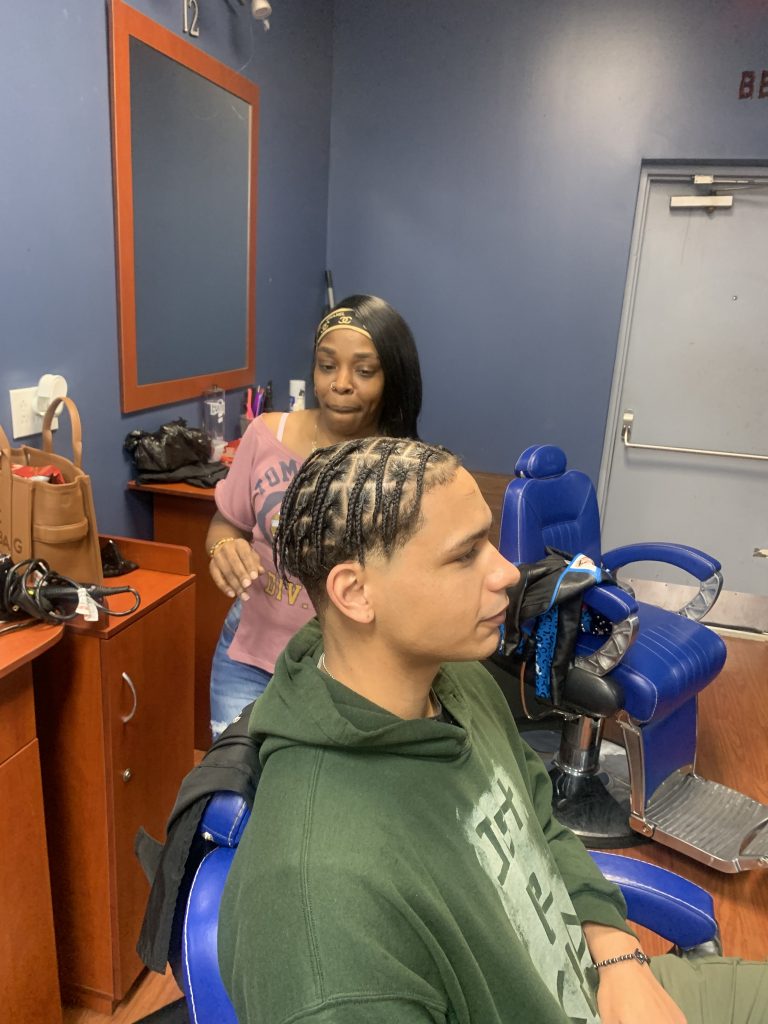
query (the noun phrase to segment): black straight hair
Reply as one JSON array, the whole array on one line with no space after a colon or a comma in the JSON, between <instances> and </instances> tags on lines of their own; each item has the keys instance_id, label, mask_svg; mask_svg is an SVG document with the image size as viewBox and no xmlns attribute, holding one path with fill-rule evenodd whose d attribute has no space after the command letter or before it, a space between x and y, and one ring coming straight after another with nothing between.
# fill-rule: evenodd
<instances>
[{"instance_id":1,"label":"black straight hair","mask_svg":"<svg viewBox=\"0 0 768 1024\"><path fill-rule=\"evenodd\" d=\"M384 384L379 422L379 433L388 437L418 439L417 423L422 403L422 382L419 358L413 335L406 321L388 302L375 296L364 294L353 294L336 303L334 309L350 308L369 333L379 358L384 379ZM316 360L313 355L313 374Z\"/></svg>"}]
</instances>

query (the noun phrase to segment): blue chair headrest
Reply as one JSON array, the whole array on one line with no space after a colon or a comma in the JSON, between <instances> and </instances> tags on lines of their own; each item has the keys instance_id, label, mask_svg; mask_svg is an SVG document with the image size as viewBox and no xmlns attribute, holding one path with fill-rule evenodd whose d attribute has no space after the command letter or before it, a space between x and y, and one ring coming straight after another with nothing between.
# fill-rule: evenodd
<instances>
[{"instance_id":1,"label":"blue chair headrest","mask_svg":"<svg viewBox=\"0 0 768 1024\"><path fill-rule=\"evenodd\" d=\"M568 460L562 449L553 445L533 445L528 448L520 455L515 466L515 475L519 477L541 479L561 476L565 472Z\"/></svg>"}]
</instances>

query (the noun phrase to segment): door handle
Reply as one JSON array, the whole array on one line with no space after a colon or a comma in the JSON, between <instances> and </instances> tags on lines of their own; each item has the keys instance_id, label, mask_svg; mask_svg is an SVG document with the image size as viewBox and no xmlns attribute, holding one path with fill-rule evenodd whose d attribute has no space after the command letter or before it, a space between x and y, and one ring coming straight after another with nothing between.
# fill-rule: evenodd
<instances>
[{"instance_id":1,"label":"door handle","mask_svg":"<svg viewBox=\"0 0 768 1024\"><path fill-rule=\"evenodd\" d=\"M634 419L634 413L626 409L623 413L621 432L621 438L625 449L633 449L650 450L723 457L768 461L768 455L699 449L632 442L631 436Z\"/></svg>"},{"instance_id":2,"label":"door handle","mask_svg":"<svg viewBox=\"0 0 768 1024\"><path fill-rule=\"evenodd\" d=\"M125 671L122 674L122 680L127 683L131 692L133 700L133 705L131 711L126 715L121 715L121 720L124 724L130 722L136 713L138 701L135 687L129 675Z\"/></svg>"}]
</instances>

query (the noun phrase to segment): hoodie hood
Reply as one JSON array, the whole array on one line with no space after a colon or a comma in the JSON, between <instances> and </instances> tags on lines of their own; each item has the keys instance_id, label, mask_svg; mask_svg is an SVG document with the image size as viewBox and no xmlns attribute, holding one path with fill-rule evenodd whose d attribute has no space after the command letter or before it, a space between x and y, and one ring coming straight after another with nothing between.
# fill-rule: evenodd
<instances>
[{"instance_id":1,"label":"hoodie hood","mask_svg":"<svg viewBox=\"0 0 768 1024\"><path fill-rule=\"evenodd\" d=\"M322 635L317 619L313 619L294 636L277 661L273 678L260 698L256 701L249 724L249 732L261 746L261 764L275 751L294 746L321 747L387 753L416 758L457 759L469 751L469 719L468 708L448 665L442 667L432 688L441 702L461 725L454 725L429 719L402 719L346 687L318 669L317 664L323 649Z\"/></svg>"}]
</instances>

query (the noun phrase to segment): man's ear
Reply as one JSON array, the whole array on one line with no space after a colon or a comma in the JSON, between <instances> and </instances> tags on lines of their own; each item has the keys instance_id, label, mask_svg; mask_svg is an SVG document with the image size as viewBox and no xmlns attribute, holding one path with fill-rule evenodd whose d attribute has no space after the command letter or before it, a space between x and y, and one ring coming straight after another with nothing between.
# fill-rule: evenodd
<instances>
[{"instance_id":1,"label":"man's ear","mask_svg":"<svg viewBox=\"0 0 768 1024\"><path fill-rule=\"evenodd\" d=\"M344 615L353 621L365 624L372 622L374 617L374 611L367 594L365 584L365 569L357 562L345 562L337 565L329 572L326 583L326 591L329 599L339 610Z\"/></svg>"}]
</instances>

